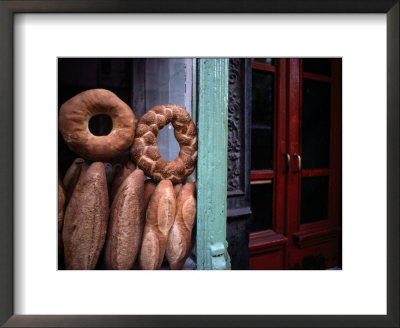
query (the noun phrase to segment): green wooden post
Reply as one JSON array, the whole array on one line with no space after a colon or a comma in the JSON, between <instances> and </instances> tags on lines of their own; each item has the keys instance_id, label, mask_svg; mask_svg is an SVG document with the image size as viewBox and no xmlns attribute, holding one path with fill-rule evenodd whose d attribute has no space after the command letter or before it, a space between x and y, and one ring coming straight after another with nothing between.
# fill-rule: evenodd
<instances>
[{"instance_id":1,"label":"green wooden post","mask_svg":"<svg viewBox=\"0 0 400 328\"><path fill-rule=\"evenodd\" d=\"M227 251L226 233L227 181L228 97L228 59L218 59L204 58L198 60L198 116L197 120L198 126L198 159L197 180L198 184L197 203L197 240L196 244L197 262L197 270L219 270L230 269L230 260Z\"/></svg>"}]
</instances>

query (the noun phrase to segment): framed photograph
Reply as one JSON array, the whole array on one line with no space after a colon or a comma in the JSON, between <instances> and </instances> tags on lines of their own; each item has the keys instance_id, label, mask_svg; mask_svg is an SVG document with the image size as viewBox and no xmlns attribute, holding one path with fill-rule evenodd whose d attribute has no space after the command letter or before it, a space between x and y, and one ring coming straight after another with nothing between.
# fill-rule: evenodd
<instances>
[{"instance_id":1,"label":"framed photograph","mask_svg":"<svg viewBox=\"0 0 400 328\"><path fill-rule=\"evenodd\" d=\"M100 1L81 3L66 1L0 1L1 124L0 193L1 214L0 227L0 323L5 326L241 326L295 327L300 326L399 326L398 282L399 114L398 93L399 1L354 1L346 4L329 1L303 3L274 1L243 4L239 1L217 4L210 2L195 3L188 6L179 1L166 5L162 2ZM194 177L197 181L197 208L196 245L182 272L169 270L170 260L158 264L163 270L111 271L100 245L89 268L104 270L86 271L57 248L56 218L57 206L55 176L64 177L81 150L69 144L64 129L58 135L58 110L83 91L96 88L107 88L133 108L138 120L153 106L163 103L185 108L197 127L199 159ZM181 145L171 143L174 125L157 138L161 155L172 161ZM107 115L94 122L88 122L88 130L95 135L107 136ZM105 164L105 179L126 162L120 152L121 160ZM258 220L257 211L271 210L270 220ZM270 109L267 116L258 116L257 105ZM131 262L128 267L135 270L144 265ZM263 145L269 141L273 150L269 153ZM322 106L329 108L325 115L317 109ZM144 172L149 178L156 179L152 171ZM78 205L84 203L75 195Z\"/></svg>"}]
</instances>

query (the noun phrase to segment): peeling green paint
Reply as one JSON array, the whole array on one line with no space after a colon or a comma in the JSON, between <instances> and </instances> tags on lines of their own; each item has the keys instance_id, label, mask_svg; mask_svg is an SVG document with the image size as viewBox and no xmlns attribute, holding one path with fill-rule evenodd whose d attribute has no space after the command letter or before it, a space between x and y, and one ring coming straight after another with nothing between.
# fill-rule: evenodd
<instances>
[{"instance_id":1,"label":"peeling green paint","mask_svg":"<svg viewBox=\"0 0 400 328\"><path fill-rule=\"evenodd\" d=\"M227 252L226 231L226 213L227 201L226 197L227 183L227 151L228 117L228 59L218 58L219 59L205 58L198 60L198 92L197 96L198 104L198 156L197 179L198 183L197 204L197 243L196 241L197 268L201 270L217 270L230 269L230 260Z\"/></svg>"}]
</instances>

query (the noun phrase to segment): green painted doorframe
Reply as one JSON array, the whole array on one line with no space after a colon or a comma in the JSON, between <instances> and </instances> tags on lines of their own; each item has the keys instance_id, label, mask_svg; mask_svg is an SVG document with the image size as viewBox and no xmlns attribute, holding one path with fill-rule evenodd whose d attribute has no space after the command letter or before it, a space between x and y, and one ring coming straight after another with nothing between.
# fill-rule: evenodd
<instances>
[{"instance_id":1,"label":"green painted doorframe","mask_svg":"<svg viewBox=\"0 0 400 328\"><path fill-rule=\"evenodd\" d=\"M227 150L228 128L228 59L220 58L215 59L209 58L200 58L198 62L198 115L197 119L198 129L197 205L197 237L196 246L197 270L230 270L230 261L227 249L226 233L227 185Z\"/></svg>"}]
</instances>

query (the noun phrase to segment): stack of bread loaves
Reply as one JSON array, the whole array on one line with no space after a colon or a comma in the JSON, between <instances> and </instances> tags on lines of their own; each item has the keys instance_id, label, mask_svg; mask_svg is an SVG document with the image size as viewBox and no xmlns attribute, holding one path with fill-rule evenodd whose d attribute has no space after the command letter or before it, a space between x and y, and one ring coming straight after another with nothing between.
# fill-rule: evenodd
<instances>
[{"instance_id":1,"label":"stack of bread loaves","mask_svg":"<svg viewBox=\"0 0 400 328\"><path fill-rule=\"evenodd\" d=\"M173 104L155 106L141 117L136 128L136 119L131 108L110 91L103 89L93 89L78 94L62 105L59 112L59 129L68 147L80 157L76 158L66 172L62 180L58 179L58 241L59 261L63 261L66 269L83 270L96 268L126 270L137 268L147 270L160 269L165 256L171 269L181 269L191 252L196 213L196 189L195 182L186 182L187 178L194 170L197 158L197 138L196 127L185 109ZM173 162L167 162L162 158L157 146L157 134L167 123L172 123L180 149L178 157ZM112 120L113 126L111 132L105 136L95 136L90 132L88 122L91 117L99 114L108 115ZM131 157L118 161L128 149ZM113 160L114 165L104 161Z\"/></svg>"}]
</instances>

